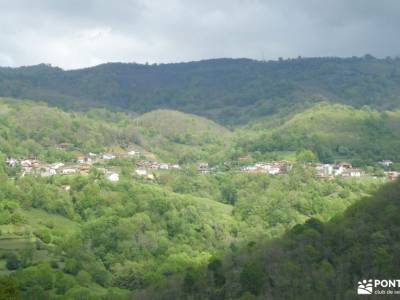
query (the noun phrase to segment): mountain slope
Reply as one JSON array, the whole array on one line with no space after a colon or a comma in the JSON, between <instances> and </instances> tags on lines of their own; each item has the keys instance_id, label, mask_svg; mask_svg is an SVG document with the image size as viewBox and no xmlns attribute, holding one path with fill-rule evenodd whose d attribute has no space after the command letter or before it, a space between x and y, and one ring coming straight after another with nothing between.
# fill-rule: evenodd
<instances>
[{"instance_id":1,"label":"mountain slope","mask_svg":"<svg viewBox=\"0 0 400 300\"><path fill-rule=\"evenodd\" d=\"M176 111L166 110L158 110L146 113L137 118L137 120L141 126L154 129L156 130L165 137L169 138L173 138L178 135L184 135L188 134L193 135L197 135L193 138L199 143L202 143L203 140L208 138L212 139L216 139L219 137L228 137L232 134L227 129L205 118L187 114Z\"/></svg>"},{"instance_id":2,"label":"mountain slope","mask_svg":"<svg viewBox=\"0 0 400 300\"><path fill-rule=\"evenodd\" d=\"M218 156L229 145L232 133L223 127L211 121L204 118L179 112L163 110L148 113L138 117L125 113L117 113L102 109L91 109L85 112L67 112L57 108L51 107L44 103L0 98L0 151L10 157L21 157L34 156L48 160L55 159L71 159L76 153L68 152L56 148L61 143L71 143L74 149L84 153L104 151L115 148L127 148L131 147L156 154L162 159L184 163L202 160L214 155Z\"/></svg>"},{"instance_id":3,"label":"mountain slope","mask_svg":"<svg viewBox=\"0 0 400 300\"><path fill-rule=\"evenodd\" d=\"M66 71L45 65L16 68L0 68L0 96L44 100L58 106L81 108L93 106L105 106L115 109L126 109L139 112L144 112L162 108L174 109L206 116L221 123L237 124L245 123L261 116L271 115L283 109L292 109L297 106L302 107L321 99L360 107L364 105L386 109L400 107L400 59L376 59L370 56L359 58L305 58L264 62L245 59L218 59L185 63L148 65L112 63L85 69Z\"/></svg>"},{"instance_id":4,"label":"mountain slope","mask_svg":"<svg viewBox=\"0 0 400 300\"><path fill-rule=\"evenodd\" d=\"M215 257L206 268L192 269L188 270L179 287L169 284L149 295L148 299L157 294L158 299L168 299L174 290L175 299L357 299L357 282L364 279L391 279L400 277L398 251L400 247L400 224L398 216L400 212L400 180L386 185L372 196L357 203L348 209L343 215L325 224L315 219L310 219L303 225L298 225L291 230L281 239L265 242L255 240L239 250L234 249L225 258ZM388 299L397 299L399 295L384 295ZM371 299L382 299L377 295L373 295ZM394 290L398 288L388 288Z\"/></svg>"},{"instance_id":5,"label":"mountain slope","mask_svg":"<svg viewBox=\"0 0 400 300\"><path fill-rule=\"evenodd\" d=\"M357 109L348 106L323 103L314 106L302 112L286 116L282 118L274 118L256 122L242 131L235 147L252 152L258 151L262 153L270 151L296 151L304 149L312 149L322 161L331 161L335 159L356 159L370 163L382 159L400 160L398 149L400 145L400 111L387 111L381 112L367 108Z\"/></svg>"},{"instance_id":6,"label":"mountain slope","mask_svg":"<svg viewBox=\"0 0 400 300\"><path fill-rule=\"evenodd\" d=\"M213 122L205 118L176 111L166 110L156 110L139 116L135 121L140 128L140 133L144 136L142 146L159 155L170 159L177 158L179 162L183 163L189 161L194 161L202 159L211 160L218 160L218 157L222 157L230 144L232 133L224 127Z\"/></svg>"}]
</instances>

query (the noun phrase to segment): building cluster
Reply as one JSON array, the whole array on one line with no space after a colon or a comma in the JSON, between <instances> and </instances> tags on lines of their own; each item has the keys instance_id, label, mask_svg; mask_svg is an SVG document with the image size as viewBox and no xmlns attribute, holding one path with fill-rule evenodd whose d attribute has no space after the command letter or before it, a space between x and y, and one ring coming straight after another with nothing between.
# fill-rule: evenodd
<instances>
[{"instance_id":1,"label":"building cluster","mask_svg":"<svg viewBox=\"0 0 400 300\"><path fill-rule=\"evenodd\" d=\"M46 163L36 159L23 159L21 160L10 158L6 160L7 165L11 167L21 167L21 175L22 177L28 174L37 176L46 177L52 176L58 174L64 175L75 174L81 174L85 175L89 173L90 169L90 165L86 164L74 165L66 165L62 162L50 163Z\"/></svg>"},{"instance_id":2,"label":"building cluster","mask_svg":"<svg viewBox=\"0 0 400 300\"><path fill-rule=\"evenodd\" d=\"M389 167L393 165L393 161L389 160L381 160L383 161L379 161L378 164L384 167Z\"/></svg>"},{"instance_id":3,"label":"building cluster","mask_svg":"<svg viewBox=\"0 0 400 300\"><path fill-rule=\"evenodd\" d=\"M48 177L56 175L71 175L73 174L88 175L92 166L93 161L86 158L78 157L76 160L77 164L70 165L72 164L66 165L62 162L52 163L48 163L42 162L36 159L24 159L20 160L11 158L7 159L6 162L9 167L21 167L21 177L29 174L35 176ZM119 181L119 174L115 171L103 168L98 168L99 171L104 174L106 179L112 182Z\"/></svg>"},{"instance_id":4,"label":"building cluster","mask_svg":"<svg viewBox=\"0 0 400 300\"><path fill-rule=\"evenodd\" d=\"M241 167L241 171L243 172L250 173L265 173L273 175L282 174L286 173L290 171L293 165L293 163L289 161L284 160L282 161L262 162L258 162L253 165L250 165Z\"/></svg>"},{"instance_id":5,"label":"building cluster","mask_svg":"<svg viewBox=\"0 0 400 300\"><path fill-rule=\"evenodd\" d=\"M135 171L135 175L142 177L144 177L150 180L153 180L154 178L152 171L161 170L181 170L181 168L179 164L175 164L162 162L150 161L145 160L141 160L136 163L137 167Z\"/></svg>"},{"instance_id":6,"label":"building cluster","mask_svg":"<svg viewBox=\"0 0 400 300\"><path fill-rule=\"evenodd\" d=\"M100 163L120 157L128 157L139 156L141 153L135 150L131 150L120 154L106 153L102 153L98 154L94 153L90 153L77 156L72 164L65 164L61 162L53 163L46 163L34 158L24 158L22 159L8 158L5 163L10 167L21 167L21 177L30 174L36 176L47 177L59 174L64 175L76 174L87 175L94 163ZM119 176L117 172L105 169L98 169L103 172L106 178L111 181L119 181ZM57 146L58 149L68 149L73 148L73 144L63 143Z\"/></svg>"},{"instance_id":7,"label":"building cluster","mask_svg":"<svg viewBox=\"0 0 400 300\"><path fill-rule=\"evenodd\" d=\"M318 164L314 165L316 172L317 177L322 178L347 177L360 177L367 174L363 170L359 168L354 168L350 163L344 162L339 163L331 164ZM400 172L394 171L385 171L386 177L390 180L394 180L400 176ZM394 162L387 160L384 160L377 163L385 168L389 168Z\"/></svg>"},{"instance_id":8,"label":"building cluster","mask_svg":"<svg viewBox=\"0 0 400 300\"><path fill-rule=\"evenodd\" d=\"M181 168L179 164L175 164L162 162L150 161L145 160L141 160L136 163L137 167L137 169L148 170L181 170Z\"/></svg>"},{"instance_id":9,"label":"building cluster","mask_svg":"<svg viewBox=\"0 0 400 300\"><path fill-rule=\"evenodd\" d=\"M315 167L317 177L322 178L331 178L340 176L341 177L360 177L364 174L362 170L358 168L353 168L353 167L350 163L344 162L339 162L341 163L329 164L316 164Z\"/></svg>"}]
</instances>

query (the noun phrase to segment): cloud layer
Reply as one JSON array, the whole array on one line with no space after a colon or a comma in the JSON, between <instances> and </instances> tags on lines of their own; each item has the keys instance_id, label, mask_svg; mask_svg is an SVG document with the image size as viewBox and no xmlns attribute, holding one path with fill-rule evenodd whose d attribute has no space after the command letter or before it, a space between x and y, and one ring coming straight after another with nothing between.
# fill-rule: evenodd
<instances>
[{"instance_id":1,"label":"cloud layer","mask_svg":"<svg viewBox=\"0 0 400 300\"><path fill-rule=\"evenodd\" d=\"M43 0L39 1L21 0L8 1L0 0L0 66L15 66L48 63L68 69L86 67L102 63L118 61L129 62L176 62L221 57L245 57L259 59L276 59L280 57L313 56L348 56L370 54L380 57L400 55L400 40L397 32L400 27L400 1L394 0L301 0L157 0L123 0L119 1L93 0Z\"/></svg>"}]
</instances>

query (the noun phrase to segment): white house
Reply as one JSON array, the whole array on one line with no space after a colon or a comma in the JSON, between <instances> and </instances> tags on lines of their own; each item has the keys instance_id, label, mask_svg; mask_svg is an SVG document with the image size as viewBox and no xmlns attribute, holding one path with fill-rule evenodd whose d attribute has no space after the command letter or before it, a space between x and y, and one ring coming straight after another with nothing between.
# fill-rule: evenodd
<instances>
[{"instance_id":1,"label":"white house","mask_svg":"<svg viewBox=\"0 0 400 300\"><path fill-rule=\"evenodd\" d=\"M342 174L346 169L342 166L336 166L334 170L334 175L337 176Z\"/></svg>"},{"instance_id":2,"label":"white house","mask_svg":"<svg viewBox=\"0 0 400 300\"><path fill-rule=\"evenodd\" d=\"M65 168L61 170L61 174L66 175L74 174L78 171L74 168Z\"/></svg>"},{"instance_id":3,"label":"white house","mask_svg":"<svg viewBox=\"0 0 400 300\"><path fill-rule=\"evenodd\" d=\"M209 173L210 171L209 166L207 162L202 162L204 163L200 163L198 166L197 170L202 173Z\"/></svg>"},{"instance_id":4,"label":"white house","mask_svg":"<svg viewBox=\"0 0 400 300\"><path fill-rule=\"evenodd\" d=\"M271 175L276 175L280 173L280 168L276 166L268 166L270 167L266 168L267 173Z\"/></svg>"},{"instance_id":5,"label":"white house","mask_svg":"<svg viewBox=\"0 0 400 300\"><path fill-rule=\"evenodd\" d=\"M254 166L244 166L246 167L242 167L241 170L245 172L250 172L248 173L256 172L258 171L258 167Z\"/></svg>"},{"instance_id":6,"label":"white house","mask_svg":"<svg viewBox=\"0 0 400 300\"><path fill-rule=\"evenodd\" d=\"M102 158L106 160L116 159L115 158L116 156L112 154L106 153L104 154L103 154Z\"/></svg>"},{"instance_id":7,"label":"white house","mask_svg":"<svg viewBox=\"0 0 400 300\"><path fill-rule=\"evenodd\" d=\"M112 182L118 182L119 180L119 174L115 172L110 172L106 174L106 179Z\"/></svg>"},{"instance_id":8,"label":"white house","mask_svg":"<svg viewBox=\"0 0 400 300\"><path fill-rule=\"evenodd\" d=\"M20 163L22 167L31 167L32 165L32 161L28 159L29 160L22 160L21 163Z\"/></svg>"},{"instance_id":9,"label":"white house","mask_svg":"<svg viewBox=\"0 0 400 300\"><path fill-rule=\"evenodd\" d=\"M146 176L147 174L147 170L145 169L136 169L135 172L137 175L142 176Z\"/></svg>"},{"instance_id":10,"label":"white house","mask_svg":"<svg viewBox=\"0 0 400 300\"><path fill-rule=\"evenodd\" d=\"M168 170L169 169L169 165L166 163L162 163L159 165L159 169Z\"/></svg>"},{"instance_id":11,"label":"white house","mask_svg":"<svg viewBox=\"0 0 400 300\"><path fill-rule=\"evenodd\" d=\"M377 162L381 165L387 167L391 166L393 163L392 161L388 160L383 160L379 162Z\"/></svg>"},{"instance_id":12,"label":"white house","mask_svg":"<svg viewBox=\"0 0 400 300\"><path fill-rule=\"evenodd\" d=\"M362 173L362 170L361 169L351 168L352 169L348 169L341 174L344 177L361 177Z\"/></svg>"},{"instance_id":13,"label":"white house","mask_svg":"<svg viewBox=\"0 0 400 300\"><path fill-rule=\"evenodd\" d=\"M350 169L349 172L351 177L360 177L362 175L362 171L359 169Z\"/></svg>"},{"instance_id":14,"label":"white house","mask_svg":"<svg viewBox=\"0 0 400 300\"><path fill-rule=\"evenodd\" d=\"M333 173L333 165L329 164L324 164L323 167L323 172L327 175L332 175Z\"/></svg>"},{"instance_id":15,"label":"white house","mask_svg":"<svg viewBox=\"0 0 400 300\"><path fill-rule=\"evenodd\" d=\"M19 163L20 162L16 159L10 158L6 160L6 163L9 165L7 166L13 167L17 166Z\"/></svg>"},{"instance_id":16,"label":"white house","mask_svg":"<svg viewBox=\"0 0 400 300\"><path fill-rule=\"evenodd\" d=\"M62 167L64 166L64 164L60 162L58 163L54 163L49 166L51 168L55 170L57 170Z\"/></svg>"},{"instance_id":17,"label":"white house","mask_svg":"<svg viewBox=\"0 0 400 300\"><path fill-rule=\"evenodd\" d=\"M49 168L44 168L46 169L41 170L40 175L42 177L48 177L56 175L57 173L55 169L48 167Z\"/></svg>"}]
</instances>

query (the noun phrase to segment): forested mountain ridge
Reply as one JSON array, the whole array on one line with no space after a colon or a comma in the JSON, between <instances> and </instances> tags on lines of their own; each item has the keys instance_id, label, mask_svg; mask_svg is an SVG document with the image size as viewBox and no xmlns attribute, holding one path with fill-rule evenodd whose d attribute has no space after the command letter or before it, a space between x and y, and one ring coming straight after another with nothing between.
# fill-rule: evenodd
<instances>
[{"instance_id":1,"label":"forested mountain ridge","mask_svg":"<svg viewBox=\"0 0 400 300\"><path fill-rule=\"evenodd\" d=\"M46 160L71 160L79 153L99 152L109 150L116 147L126 149L133 147L146 150L164 159L182 163L208 159L212 156L222 155L221 151L227 148L231 139L232 133L228 130L212 121L198 116L167 110L155 111L139 116L121 112L113 112L103 109L90 109L84 112L69 112L41 103L30 101L17 101L16 99L0 98L0 152L9 157L35 157ZM71 152L58 149L58 145L62 143L68 143L73 145L77 151Z\"/></svg>"},{"instance_id":2,"label":"forested mountain ridge","mask_svg":"<svg viewBox=\"0 0 400 300\"><path fill-rule=\"evenodd\" d=\"M176 289L170 284L145 299L167 299L174 289L176 299L344 299L357 299L357 284L360 280L372 278L380 279L399 278L399 259L397 254L400 246L399 241L400 224L398 216L400 212L400 180L386 185L376 192L373 196L366 198L347 209L345 213L326 223L321 222L316 219L309 219L305 224L296 226L281 239L249 243L241 249L235 249L224 257L214 257L207 266L199 269L190 269L186 274L180 288ZM385 299L398 299L398 295L383 295ZM368 296L372 299L382 299L382 295L376 294Z\"/></svg>"},{"instance_id":3,"label":"forested mountain ridge","mask_svg":"<svg viewBox=\"0 0 400 300\"><path fill-rule=\"evenodd\" d=\"M233 124L246 123L262 116L272 115L279 111L301 107L323 100L347 104L357 107L365 105L381 109L391 109L400 107L400 58L377 59L367 55L362 58L303 58L265 62L246 59L218 59L184 63L150 65L111 63L85 69L65 71L45 65L15 68L0 68L0 96L5 96L43 100L58 106L81 109L90 106L105 106L115 109L125 109L142 113L160 108L174 109L206 116L220 123Z\"/></svg>"},{"instance_id":4,"label":"forested mountain ridge","mask_svg":"<svg viewBox=\"0 0 400 300\"><path fill-rule=\"evenodd\" d=\"M310 160L329 163L335 160L349 160L356 165L364 167L376 164L379 160L390 159L396 162L400 160L398 149L400 141L400 110L380 111L366 107L359 109L340 104L320 103L312 105L308 109L286 115L280 114L262 118L247 125L230 130L206 118L171 110L157 110L138 115L127 112L113 112L105 109L91 108L85 111L72 112L49 106L45 103L4 98L0 98L0 151L10 157L26 157L31 156L48 160L71 160L78 152L85 153L106 151L116 147L126 149L134 147L152 153L161 159L182 164L206 161L214 165L221 165L228 160L236 160L242 156L250 155L255 160L280 159L288 153L296 159L296 153L306 150L312 151L314 158ZM78 151L74 152L61 151L57 148L59 143L69 143L74 145Z\"/></svg>"},{"instance_id":5,"label":"forested mountain ridge","mask_svg":"<svg viewBox=\"0 0 400 300\"><path fill-rule=\"evenodd\" d=\"M269 153L277 151L298 151L304 149L312 150L320 161L327 163L342 159L351 160L356 164L370 164L381 159L400 160L399 152L397 150L400 146L400 110L380 111L366 107L359 109L346 105L323 102L314 105L305 110L296 113L261 119L237 131L237 138L234 148L244 153Z\"/></svg>"},{"instance_id":6,"label":"forested mountain ridge","mask_svg":"<svg viewBox=\"0 0 400 300\"><path fill-rule=\"evenodd\" d=\"M296 144L306 134L326 134L343 130L341 126L359 128L372 139L380 132L385 143L395 135L385 127L398 128L398 112L381 112L367 107L358 109L337 104L317 104L299 113L262 119L246 126L230 130L208 119L191 114L164 109L159 109L139 115L128 111L116 112L101 108L90 108L84 111L68 111L40 102L2 98L0 105L0 299L11 295L25 299L203 299L252 299L263 296L265 286L257 278L264 279L263 270L240 265L248 250L264 249L260 242L278 238L299 224L327 222L363 197L371 194L386 181L384 170L377 162L365 176L347 178L339 176L326 180L319 177L314 166L299 156L298 161L282 162L278 173L260 172L246 172L243 166L257 162L257 155L269 155L272 149L252 147L272 144L268 133L276 131L293 143L293 148L278 148L276 152L315 151L310 144ZM238 255L238 260L232 267L223 263L221 258ZM332 116L332 123L320 126L327 114ZM363 126L380 125L369 133ZM311 292L320 295L320 289L309 288ZM309 257L314 253L312 248L304 256ZM310 161L318 160L317 151ZM249 156L241 160L237 154ZM372 149L368 143L365 153ZM149 151L154 158L146 158Z\"/></svg>"},{"instance_id":7,"label":"forested mountain ridge","mask_svg":"<svg viewBox=\"0 0 400 300\"><path fill-rule=\"evenodd\" d=\"M0 299L9 293L20 295L22 299L125 299L159 299L152 293L165 285L174 285L159 295L163 299L180 299L181 292L189 293L182 285L186 272L206 266L213 257L264 239L278 237L287 230L311 217L317 217L327 221L363 196L374 191L382 182L375 180L348 180L320 181L308 170L296 167L291 174L276 177L263 174L248 174L227 172L205 175L189 171L164 173L156 182L149 182L132 176L127 172L121 173L121 182L111 183L95 171L87 175L61 175L44 178L29 176L12 179L7 176L5 163L0 163L0 204Z\"/></svg>"},{"instance_id":8,"label":"forested mountain ridge","mask_svg":"<svg viewBox=\"0 0 400 300\"><path fill-rule=\"evenodd\" d=\"M384 183L399 175L400 107L400 59L377 59L367 56L362 58L316 58L260 62L242 59L221 59L189 63L156 65L108 64L86 69L67 71L45 65L17 68L0 68L0 94L21 98L28 97L38 101L0 97L0 299L10 297L26 299L191 299L313 299L330 298L353 299L356 281L365 276L398 277L398 246L399 181L388 185L371 198L365 198L373 193ZM317 169L345 165L358 175L321 177ZM320 164L333 161L345 162L324 166Z\"/></svg>"}]
</instances>

